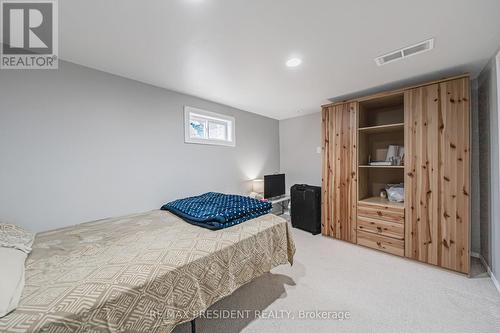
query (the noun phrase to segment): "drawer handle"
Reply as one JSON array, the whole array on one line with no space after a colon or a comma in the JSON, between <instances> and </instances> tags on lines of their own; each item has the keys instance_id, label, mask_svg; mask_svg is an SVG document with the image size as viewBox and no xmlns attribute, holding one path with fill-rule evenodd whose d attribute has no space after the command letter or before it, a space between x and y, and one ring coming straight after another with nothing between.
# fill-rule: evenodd
<instances>
[{"instance_id":1,"label":"drawer handle","mask_svg":"<svg viewBox=\"0 0 500 333\"><path fill-rule=\"evenodd\" d=\"M379 246L377 247L382 247L382 246L381 242L377 241L376 244Z\"/></svg>"},{"instance_id":2,"label":"drawer handle","mask_svg":"<svg viewBox=\"0 0 500 333\"><path fill-rule=\"evenodd\" d=\"M379 216L383 216L382 212L381 211L377 211L377 215Z\"/></svg>"},{"instance_id":3,"label":"drawer handle","mask_svg":"<svg viewBox=\"0 0 500 333\"><path fill-rule=\"evenodd\" d=\"M377 230L378 232L382 232L382 227L377 226Z\"/></svg>"}]
</instances>

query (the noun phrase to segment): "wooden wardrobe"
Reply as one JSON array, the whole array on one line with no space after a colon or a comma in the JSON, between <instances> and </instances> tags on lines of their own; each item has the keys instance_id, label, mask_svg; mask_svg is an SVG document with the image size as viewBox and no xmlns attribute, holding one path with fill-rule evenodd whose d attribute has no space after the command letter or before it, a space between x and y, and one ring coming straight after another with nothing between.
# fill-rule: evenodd
<instances>
[{"instance_id":1,"label":"wooden wardrobe","mask_svg":"<svg viewBox=\"0 0 500 333\"><path fill-rule=\"evenodd\" d=\"M323 106L322 117L322 234L353 243L464 273L469 273L470 263L470 93L468 76L464 75ZM380 196L380 192L388 184L404 184L405 192L404 202L392 202ZM375 165L369 162L385 160L389 145L404 147L404 157L392 165Z\"/></svg>"}]
</instances>

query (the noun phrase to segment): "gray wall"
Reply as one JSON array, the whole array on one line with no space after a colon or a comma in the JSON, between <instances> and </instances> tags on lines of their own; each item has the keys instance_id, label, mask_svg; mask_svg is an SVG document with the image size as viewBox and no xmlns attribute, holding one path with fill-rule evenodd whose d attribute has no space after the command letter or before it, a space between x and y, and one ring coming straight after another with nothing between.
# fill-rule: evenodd
<instances>
[{"instance_id":1,"label":"gray wall","mask_svg":"<svg viewBox=\"0 0 500 333\"><path fill-rule=\"evenodd\" d=\"M496 72L497 76L494 85L497 89L493 89L496 96L496 105L493 105L496 116L497 123L496 140L497 145L495 146L496 154L496 159L497 173L493 183L492 184L497 190L497 195L495 203L496 209L496 214L492 224L492 269L497 281L500 281L500 212L500 194L498 193L500 190L500 177L499 173L500 165L500 155L499 136L500 134L499 127L500 115L499 117L500 107L500 51L496 57Z\"/></svg>"},{"instance_id":2,"label":"gray wall","mask_svg":"<svg viewBox=\"0 0 500 333\"><path fill-rule=\"evenodd\" d=\"M498 233L500 232L500 221L499 162L499 128L498 105L498 94L496 60L494 57L483 70L477 79L478 95L479 148L480 208L480 224L481 254L484 258L496 277L500 276L500 241Z\"/></svg>"},{"instance_id":3,"label":"gray wall","mask_svg":"<svg viewBox=\"0 0 500 333\"><path fill-rule=\"evenodd\" d=\"M317 148L321 146L321 112L280 121L279 125L280 133L280 163L281 171L286 173L287 193L293 184L305 184L321 186L321 154L317 152Z\"/></svg>"},{"instance_id":4,"label":"gray wall","mask_svg":"<svg viewBox=\"0 0 500 333\"><path fill-rule=\"evenodd\" d=\"M62 62L59 70L0 71L0 220L18 224L37 231L50 229L96 219L156 209L169 200L208 191L217 191L243 193L251 189L250 179L279 171L279 121L185 95L169 91L72 64ZM236 147L184 144L183 110L184 104L234 116L236 120Z\"/></svg>"}]
</instances>

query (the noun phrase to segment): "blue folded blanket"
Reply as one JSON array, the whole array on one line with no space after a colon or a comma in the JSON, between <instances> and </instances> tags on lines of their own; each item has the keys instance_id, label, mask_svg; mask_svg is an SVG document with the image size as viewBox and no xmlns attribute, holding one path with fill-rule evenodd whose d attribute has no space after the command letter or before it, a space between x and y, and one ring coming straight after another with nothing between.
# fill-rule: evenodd
<instances>
[{"instance_id":1,"label":"blue folded blanket","mask_svg":"<svg viewBox=\"0 0 500 333\"><path fill-rule=\"evenodd\" d=\"M256 217L269 213L272 207L272 203L253 199L253 198L237 195L230 195L212 192L208 192L199 196L192 197L176 200L166 204L160 209L169 211L190 223L213 230L226 228Z\"/></svg>"}]
</instances>

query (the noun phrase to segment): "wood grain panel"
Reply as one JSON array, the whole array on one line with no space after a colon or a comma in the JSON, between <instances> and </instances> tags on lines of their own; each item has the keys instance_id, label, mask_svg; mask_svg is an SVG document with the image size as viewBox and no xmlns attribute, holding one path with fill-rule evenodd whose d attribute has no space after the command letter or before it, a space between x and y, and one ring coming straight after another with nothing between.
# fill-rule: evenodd
<instances>
[{"instance_id":1,"label":"wood grain panel","mask_svg":"<svg viewBox=\"0 0 500 333\"><path fill-rule=\"evenodd\" d=\"M470 124L470 103L469 82L467 78L440 83L440 119L442 119L439 135L440 157L439 161L440 169L440 199L441 212L440 227L441 231L440 246L440 266L465 273L469 273L470 261L470 200L469 196L470 190Z\"/></svg>"},{"instance_id":2,"label":"wood grain panel","mask_svg":"<svg viewBox=\"0 0 500 333\"><path fill-rule=\"evenodd\" d=\"M463 74L461 75L453 76L426 82L414 85L387 91L382 91L384 92L377 93L370 95L348 99L337 102L333 102L328 104L322 105L323 108L340 104L355 102L359 102L369 100L388 97L389 98L392 96L400 94L412 89L415 89L420 87L427 86L434 84L438 84L444 82L461 79L469 80L469 74Z\"/></svg>"},{"instance_id":3,"label":"wood grain panel","mask_svg":"<svg viewBox=\"0 0 500 333\"><path fill-rule=\"evenodd\" d=\"M379 250L396 255L400 256L404 256L404 241L387 237L382 236L371 233L360 231L358 231L357 244Z\"/></svg>"},{"instance_id":4,"label":"wood grain panel","mask_svg":"<svg viewBox=\"0 0 500 333\"><path fill-rule=\"evenodd\" d=\"M329 235L333 235L334 216L333 218L333 188L334 190L333 181L333 165L334 161L333 156L333 152L334 138L333 133L334 111L333 107L327 107L322 109L322 199L321 197L322 203L321 226L322 235L328 236Z\"/></svg>"},{"instance_id":5,"label":"wood grain panel","mask_svg":"<svg viewBox=\"0 0 500 333\"><path fill-rule=\"evenodd\" d=\"M356 242L357 171L357 102L323 108L322 115L322 195L322 234L351 242Z\"/></svg>"},{"instance_id":6,"label":"wood grain panel","mask_svg":"<svg viewBox=\"0 0 500 333\"><path fill-rule=\"evenodd\" d=\"M469 243L470 232L469 175L470 152L469 137L469 85L467 77L409 90L405 94L405 114L406 120L405 139L406 161L405 172L406 232L405 253L407 257L465 273L468 273L470 256Z\"/></svg>"},{"instance_id":7,"label":"wood grain panel","mask_svg":"<svg viewBox=\"0 0 500 333\"><path fill-rule=\"evenodd\" d=\"M387 206L367 205L359 202L357 212L358 216L385 220L390 222L404 224L404 210Z\"/></svg>"},{"instance_id":8,"label":"wood grain panel","mask_svg":"<svg viewBox=\"0 0 500 333\"><path fill-rule=\"evenodd\" d=\"M438 164L439 158L438 132L439 128L439 88L438 83L410 90L405 93L405 203L406 207L405 230L405 255L410 258L433 264L438 264L438 248L439 230L438 225L439 203L439 168Z\"/></svg>"},{"instance_id":9,"label":"wood grain panel","mask_svg":"<svg viewBox=\"0 0 500 333\"><path fill-rule=\"evenodd\" d=\"M357 223L357 229L363 231L379 234L383 236L404 240L404 225L400 223L395 223L389 222L382 220L369 218L358 216Z\"/></svg>"}]
</instances>

